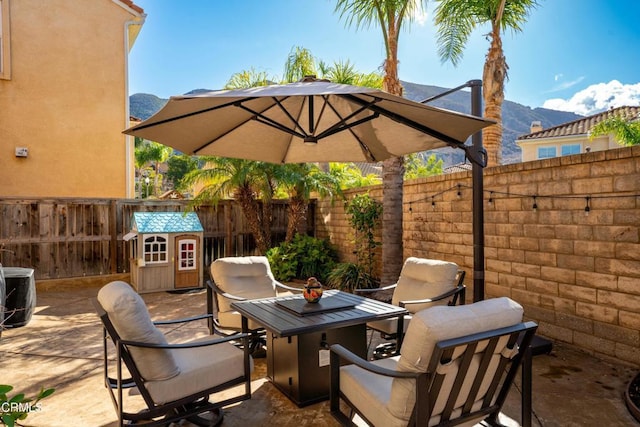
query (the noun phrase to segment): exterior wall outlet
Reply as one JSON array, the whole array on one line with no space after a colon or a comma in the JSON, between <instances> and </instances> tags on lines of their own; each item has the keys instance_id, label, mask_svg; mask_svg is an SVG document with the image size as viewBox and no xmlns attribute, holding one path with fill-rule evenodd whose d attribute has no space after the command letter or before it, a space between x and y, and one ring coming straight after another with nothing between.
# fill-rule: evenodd
<instances>
[{"instance_id":1,"label":"exterior wall outlet","mask_svg":"<svg viewBox=\"0 0 640 427\"><path fill-rule=\"evenodd\" d=\"M15 150L15 156L18 157L28 157L28 148L26 147L16 147Z\"/></svg>"}]
</instances>

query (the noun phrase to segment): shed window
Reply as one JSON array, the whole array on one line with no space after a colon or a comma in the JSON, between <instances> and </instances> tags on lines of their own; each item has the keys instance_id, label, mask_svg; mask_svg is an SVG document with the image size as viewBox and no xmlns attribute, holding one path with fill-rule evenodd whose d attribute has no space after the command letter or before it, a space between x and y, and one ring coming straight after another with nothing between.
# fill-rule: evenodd
<instances>
[{"instance_id":1,"label":"shed window","mask_svg":"<svg viewBox=\"0 0 640 427\"><path fill-rule=\"evenodd\" d=\"M196 239L185 239L180 241L179 248L179 270L196 270Z\"/></svg>"},{"instance_id":2,"label":"shed window","mask_svg":"<svg viewBox=\"0 0 640 427\"><path fill-rule=\"evenodd\" d=\"M556 149L555 145L550 147L539 147L538 150L538 159L552 158L556 157Z\"/></svg>"},{"instance_id":3,"label":"shed window","mask_svg":"<svg viewBox=\"0 0 640 427\"><path fill-rule=\"evenodd\" d=\"M168 255L168 247L167 243L168 237L167 235L149 235L144 238L144 259L146 264L167 263Z\"/></svg>"},{"instance_id":4,"label":"shed window","mask_svg":"<svg viewBox=\"0 0 640 427\"><path fill-rule=\"evenodd\" d=\"M10 29L9 0L0 0L0 79L10 79Z\"/></svg>"}]
</instances>

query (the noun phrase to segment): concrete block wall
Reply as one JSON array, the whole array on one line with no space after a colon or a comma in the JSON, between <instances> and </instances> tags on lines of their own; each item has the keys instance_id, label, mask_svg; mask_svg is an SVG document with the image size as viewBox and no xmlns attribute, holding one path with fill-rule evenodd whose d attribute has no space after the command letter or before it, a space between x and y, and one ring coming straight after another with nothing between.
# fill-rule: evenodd
<instances>
[{"instance_id":1,"label":"concrete block wall","mask_svg":"<svg viewBox=\"0 0 640 427\"><path fill-rule=\"evenodd\" d=\"M594 354L640 365L640 146L636 146L551 159L487 168L484 172L485 243L485 291L487 297L508 296L522 304L527 317L539 323L539 335L570 343ZM470 171L406 182L404 188L404 217L403 222L404 256L445 259L454 262L467 271L468 300L473 296L472 182ZM318 202L317 236L328 238L337 245L342 256L351 261L352 237L342 203ZM367 189L375 197L381 197L381 187Z\"/></svg>"}]
</instances>

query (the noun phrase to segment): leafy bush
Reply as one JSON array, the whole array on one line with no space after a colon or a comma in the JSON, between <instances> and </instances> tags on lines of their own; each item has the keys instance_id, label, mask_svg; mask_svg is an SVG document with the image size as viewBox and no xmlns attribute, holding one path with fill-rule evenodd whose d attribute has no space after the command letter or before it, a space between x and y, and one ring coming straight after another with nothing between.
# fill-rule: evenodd
<instances>
[{"instance_id":1,"label":"leafy bush","mask_svg":"<svg viewBox=\"0 0 640 427\"><path fill-rule=\"evenodd\" d=\"M9 385L0 385L0 422L8 427L14 427L17 423L18 420L24 420L30 412L39 410L40 406L39 401L51 395L54 391L54 389L41 389L39 393L32 399L26 398L24 394L17 394L10 398L6 395L14 388Z\"/></svg>"},{"instance_id":2,"label":"leafy bush","mask_svg":"<svg viewBox=\"0 0 640 427\"><path fill-rule=\"evenodd\" d=\"M379 287L379 280L367 272L365 270L362 266L352 263L340 263L329 273L327 283L329 287L352 293L354 289L367 289Z\"/></svg>"},{"instance_id":3,"label":"leafy bush","mask_svg":"<svg viewBox=\"0 0 640 427\"><path fill-rule=\"evenodd\" d=\"M317 278L322 282L326 280L329 272L333 269L337 261L337 253L335 249L328 241L301 234L297 234L290 243L284 243L267 251L266 255L269 261L273 274L277 280L285 282L295 278L305 280L309 277L313 276Z\"/></svg>"}]
</instances>

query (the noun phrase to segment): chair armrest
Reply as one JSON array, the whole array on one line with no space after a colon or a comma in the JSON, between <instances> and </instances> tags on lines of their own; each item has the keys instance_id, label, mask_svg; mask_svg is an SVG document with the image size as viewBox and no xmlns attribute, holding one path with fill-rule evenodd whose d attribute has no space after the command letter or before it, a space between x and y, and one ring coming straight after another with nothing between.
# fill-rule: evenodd
<instances>
[{"instance_id":1,"label":"chair armrest","mask_svg":"<svg viewBox=\"0 0 640 427\"><path fill-rule=\"evenodd\" d=\"M205 319L209 319L213 317L211 314L202 314L204 315L193 316L193 317L177 319L167 320L154 321L153 324L156 325L166 325L180 323L186 323L199 320Z\"/></svg>"},{"instance_id":2,"label":"chair armrest","mask_svg":"<svg viewBox=\"0 0 640 427\"><path fill-rule=\"evenodd\" d=\"M229 299L236 301L246 301L247 299L248 298L241 297L231 294L225 292L216 285L213 281L209 280L207 280L207 285L217 294Z\"/></svg>"},{"instance_id":3,"label":"chair armrest","mask_svg":"<svg viewBox=\"0 0 640 427\"><path fill-rule=\"evenodd\" d=\"M336 354L341 359L347 360L349 362L366 370L380 375L397 378L416 378L424 373L417 372L402 372L381 367L365 360L338 344L335 344L330 346L331 353ZM333 369L339 369L339 364L335 365L332 362L331 367Z\"/></svg>"},{"instance_id":4,"label":"chair armrest","mask_svg":"<svg viewBox=\"0 0 640 427\"><path fill-rule=\"evenodd\" d=\"M353 289L354 293L370 293L388 290L392 289L396 289L397 283L393 284L382 287L365 289L367 288L359 288Z\"/></svg>"},{"instance_id":5,"label":"chair armrest","mask_svg":"<svg viewBox=\"0 0 640 427\"><path fill-rule=\"evenodd\" d=\"M442 300L462 292L466 289L465 285L458 285L457 287L442 294L432 298L418 300L414 300L400 301L398 306L405 308L406 305L419 304L423 304Z\"/></svg>"},{"instance_id":6,"label":"chair armrest","mask_svg":"<svg viewBox=\"0 0 640 427\"><path fill-rule=\"evenodd\" d=\"M178 349L203 347L220 344L225 342L236 341L241 338L250 337L250 334L242 333L231 336L218 338L209 340L190 343L174 344L155 344L136 341L122 340L118 341L125 346L147 348L166 349Z\"/></svg>"},{"instance_id":7,"label":"chair armrest","mask_svg":"<svg viewBox=\"0 0 640 427\"><path fill-rule=\"evenodd\" d=\"M275 281L276 287L286 290L297 292L302 292L305 290L302 288L298 288L289 286L276 281L276 283Z\"/></svg>"}]
</instances>

